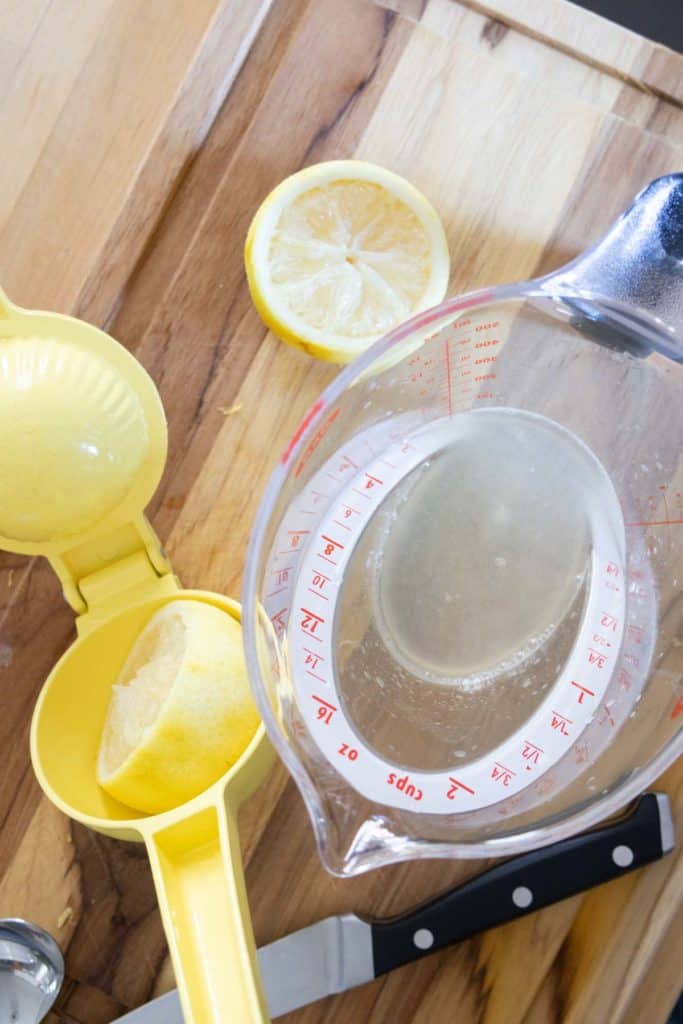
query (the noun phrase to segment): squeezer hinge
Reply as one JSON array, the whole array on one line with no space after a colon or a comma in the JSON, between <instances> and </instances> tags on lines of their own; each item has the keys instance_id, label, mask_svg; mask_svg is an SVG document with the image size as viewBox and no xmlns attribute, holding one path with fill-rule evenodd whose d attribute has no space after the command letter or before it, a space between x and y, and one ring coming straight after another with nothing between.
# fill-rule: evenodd
<instances>
[{"instance_id":1,"label":"squeezer hinge","mask_svg":"<svg viewBox=\"0 0 683 1024\"><path fill-rule=\"evenodd\" d=\"M61 581L66 599L78 614L76 622L80 636L110 616L149 599L170 596L179 589L179 584L152 528L142 515L139 520L64 553L59 558L52 558L51 562Z\"/></svg>"}]
</instances>

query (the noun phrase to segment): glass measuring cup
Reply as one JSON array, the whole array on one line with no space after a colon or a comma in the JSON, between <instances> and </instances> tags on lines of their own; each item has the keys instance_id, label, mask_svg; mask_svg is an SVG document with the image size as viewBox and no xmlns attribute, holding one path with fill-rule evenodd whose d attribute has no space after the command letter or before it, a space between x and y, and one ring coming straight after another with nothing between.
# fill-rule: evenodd
<instances>
[{"instance_id":1,"label":"glass measuring cup","mask_svg":"<svg viewBox=\"0 0 683 1024\"><path fill-rule=\"evenodd\" d=\"M132 645L152 616L168 602L180 599L210 603L239 620L240 606L226 597L204 591L182 590L143 511L162 475L166 453L166 421L156 388L139 363L107 334L73 318L19 309L0 294L0 430L7 441L0 456L0 549L48 557L75 612L78 636L53 669L39 696L31 726L31 756L38 780L47 796L70 817L105 835L146 843L184 1013L186 1024L220 1024L227 1019L252 1024L266 1020L244 882L236 820L238 807L262 780L272 762L272 750L260 724L240 758L218 781L192 800L163 814L145 815L119 803L97 785L97 754L113 685Z\"/></svg>"},{"instance_id":2,"label":"glass measuring cup","mask_svg":"<svg viewBox=\"0 0 683 1024\"><path fill-rule=\"evenodd\" d=\"M253 688L267 729L304 795L324 864L341 875L416 856L484 856L511 854L562 838L614 812L659 775L683 748L683 463L683 175L672 175L652 183L599 244L557 272L530 282L485 290L448 301L398 328L340 374L305 417L269 482L250 541L243 598L247 659Z\"/></svg>"}]
</instances>

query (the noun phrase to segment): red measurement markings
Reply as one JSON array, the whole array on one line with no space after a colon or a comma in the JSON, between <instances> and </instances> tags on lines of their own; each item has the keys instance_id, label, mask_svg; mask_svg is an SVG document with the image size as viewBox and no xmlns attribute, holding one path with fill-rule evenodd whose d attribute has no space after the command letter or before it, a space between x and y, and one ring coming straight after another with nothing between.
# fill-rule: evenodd
<instances>
[{"instance_id":1,"label":"red measurement markings","mask_svg":"<svg viewBox=\"0 0 683 1024\"><path fill-rule=\"evenodd\" d=\"M332 719L333 715L338 709L336 706L316 695L312 695L312 699L319 705L316 711L317 719L326 725L329 725Z\"/></svg>"},{"instance_id":2,"label":"red measurement markings","mask_svg":"<svg viewBox=\"0 0 683 1024\"><path fill-rule=\"evenodd\" d=\"M613 728L615 727L615 721L609 709L606 705L602 710L598 723L600 726L604 726L608 724Z\"/></svg>"},{"instance_id":3,"label":"red measurement markings","mask_svg":"<svg viewBox=\"0 0 683 1024\"><path fill-rule=\"evenodd\" d=\"M297 548L301 540L302 536L309 534L311 532L308 530L288 530L287 532L290 538L289 542L291 548Z\"/></svg>"},{"instance_id":4,"label":"red measurement markings","mask_svg":"<svg viewBox=\"0 0 683 1024\"><path fill-rule=\"evenodd\" d=\"M677 519L647 520L625 523L626 527L641 527L660 526L683 525L683 518L679 518Z\"/></svg>"},{"instance_id":5,"label":"red measurement markings","mask_svg":"<svg viewBox=\"0 0 683 1024\"><path fill-rule=\"evenodd\" d=\"M575 744L573 748L575 757L575 762L577 765L587 763L589 755L588 745L584 740Z\"/></svg>"},{"instance_id":6,"label":"red measurement markings","mask_svg":"<svg viewBox=\"0 0 683 1024\"><path fill-rule=\"evenodd\" d=\"M522 757L528 762L525 768L527 771L531 771L533 767L538 765L540 759L544 752L543 749L528 741L524 741L522 752Z\"/></svg>"},{"instance_id":7,"label":"red measurement markings","mask_svg":"<svg viewBox=\"0 0 683 1024\"><path fill-rule=\"evenodd\" d=\"M353 515L360 515L359 511L355 508L351 506L344 504L341 506L343 510L342 515L344 519L349 519Z\"/></svg>"},{"instance_id":8,"label":"red measurement markings","mask_svg":"<svg viewBox=\"0 0 683 1024\"><path fill-rule=\"evenodd\" d=\"M278 583L286 582L288 579L288 574L295 567L292 565L281 568L274 568L270 571L272 575L276 575Z\"/></svg>"},{"instance_id":9,"label":"red measurement markings","mask_svg":"<svg viewBox=\"0 0 683 1024\"><path fill-rule=\"evenodd\" d=\"M494 762L493 768L491 774L492 779L501 783L504 787L508 787L511 780L516 774L516 773L498 762Z\"/></svg>"},{"instance_id":10,"label":"red measurement markings","mask_svg":"<svg viewBox=\"0 0 683 1024\"><path fill-rule=\"evenodd\" d=\"M388 775L386 781L387 785L393 786L405 795L418 802L422 800L423 796L423 791L410 781L410 775L401 776L393 772Z\"/></svg>"},{"instance_id":11,"label":"red measurement markings","mask_svg":"<svg viewBox=\"0 0 683 1024\"><path fill-rule=\"evenodd\" d=\"M312 669L316 669L320 663L326 661L321 655L314 652L306 647L302 647L302 649L306 655L304 664L309 665Z\"/></svg>"},{"instance_id":12,"label":"red measurement markings","mask_svg":"<svg viewBox=\"0 0 683 1024\"><path fill-rule=\"evenodd\" d=\"M534 790L538 795L545 796L551 793L555 788L555 781L553 777L547 775L537 780L534 785Z\"/></svg>"},{"instance_id":13,"label":"red measurement markings","mask_svg":"<svg viewBox=\"0 0 683 1024\"><path fill-rule=\"evenodd\" d=\"M452 387L451 364L449 343L447 338L444 339L446 372L447 390L447 396L449 416L450 418L453 414L452 391Z\"/></svg>"},{"instance_id":14,"label":"red measurement markings","mask_svg":"<svg viewBox=\"0 0 683 1024\"><path fill-rule=\"evenodd\" d=\"M307 731L303 722L297 717L293 717L293 731L301 737L305 737L307 735Z\"/></svg>"},{"instance_id":15,"label":"red measurement markings","mask_svg":"<svg viewBox=\"0 0 683 1024\"><path fill-rule=\"evenodd\" d=\"M628 653L624 653L624 661L628 662L633 668L639 668L640 660L637 656L630 652L626 652Z\"/></svg>"},{"instance_id":16,"label":"red measurement markings","mask_svg":"<svg viewBox=\"0 0 683 1024\"><path fill-rule=\"evenodd\" d=\"M322 552L318 552L318 556L331 564L336 566L338 564L332 557L338 550L344 550L344 545L340 542L326 535L322 535L322 540L324 543L322 550Z\"/></svg>"},{"instance_id":17,"label":"red measurement markings","mask_svg":"<svg viewBox=\"0 0 683 1024\"><path fill-rule=\"evenodd\" d=\"M278 588L265 595L268 600L273 598L281 593L285 592L289 588L285 585Z\"/></svg>"},{"instance_id":18,"label":"red measurement markings","mask_svg":"<svg viewBox=\"0 0 683 1024\"><path fill-rule=\"evenodd\" d=\"M342 472L349 468L359 469L356 462L354 462L348 454L343 454L342 459L338 466L338 472Z\"/></svg>"},{"instance_id":19,"label":"red measurement markings","mask_svg":"<svg viewBox=\"0 0 683 1024\"><path fill-rule=\"evenodd\" d=\"M659 488L661 495L664 508L664 514L665 522L668 527L668 533L669 539L671 542L671 527L673 523L669 508L669 504L667 494L667 487L664 485L660 485Z\"/></svg>"},{"instance_id":20,"label":"red measurement markings","mask_svg":"<svg viewBox=\"0 0 683 1024\"><path fill-rule=\"evenodd\" d=\"M322 598L327 601L328 597L324 592L325 587L330 581L330 577L317 570L312 570L311 586L307 587L309 591Z\"/></svg>"},{"instance_id":21,"label":"red measurement markings","mask_svg":"<svg viewBox=\"0 0 683 1024\"><path fill-rule=\"evenodd\" d=\"M551 728L566 737L570 736L568 726L573 725L572 721L565 716L553 711L551 713Z\"/></svg>"},{"instance_id":22,"label":"red measurement markings","mask_svg":"<svg viewBox=\"0 0 683 1024\"><path fill-rule=\"evenodd\" d=\"M627 634L629 639L635 644L642 645L644 633L641 627L632 624L627 627Z\"/></svg>"},{"instance_id":23,"label":"red measurement markings","mask_svg":"<svg viewBox=\"0 0 683 1024\"><path fill-rule=\"evenodd\" d=\"M475 365L492 364L496 362L498 358L497 354L490 356L485 356L475 359L474 363Z\"/></svg>"},{"instance_id":24,"label":"red measurement markings","mask_svg":"<svg viewBox=\"0 0 683 1024\"><path fill-rule=\"evenodd\" d=\"M358 495L368 501L372 500L370 495L359 489L355 487L352 487L351 490Z\"/></svg>"},{"instance_id":25,"label":"red measurement markings","mask_svg":"<svg viewBox=\"0 0 683 1024\"><path fill-rule=\"evenodd\" d=\"M577 703L582 704L584 703L584 698L586 695L591 697L595 697L595 692L577 682L572 680L571 685L576 688L578 692L577 697Z\"/></svg>"},{"instance_id":26,"label":"red measurement markings","mask_svg":"<svg viewBox=\"0 0 683 1024\"><path fill-rule=\"evenodd\" d=\"M475 790L469 787L464 783L453 777L449 777L450 786L446 795L448 800L454 800L456 794L458 790L464 791L471 795L475 795Z\"/></svg>"},{"instance_id":27,"label":"red measurement markings","mask_svg":"<svg viewBox=\"0 0 683 1024\"><path fill-rule=\"evenodd\" d=\"M501 322L496 321L495 322L491 322L480 324L475 327L476 332L493 329L499 327Z\"/></svg>"},{"instance_id":28,"label":"red measurement markings","mask_svg":"<svg viewBox=\"0 0 683 1024\"><path fill-rule=\"evenodd\" d=\"M672 710L670 716L672 720L676 719L680 714L683 714L683 695L677 701Z\"/></svg>"},{"instance_id":29,"label":"red measurement markings","mask_svg":"<svg viewBox=\"0 0 683 1024\"><path fill-rule=\"evenodd\" d=\"M272 622L278 635L281 636L284 632L286 628L286 623L284 618L288 612L288 608L286 607L270 617Z\"/></svg>"},{"instance_id":30,"label":"red measurement markings","mask_svg":"<svg viewBox=\"0 0 683 1024\"><path fill-rule=\"evenodd\" d=\"M296 446L308 427L324 406L324 401L321 397L309 410L301 422L295 433L292 437L281 459L282 463L286 464Z\"/></svg>"},{"instance_id":31,"label":"red measurement markings","mask_svg":"<svg viewBox=\"0 0 683 1024\"><path fill-rule=\"evenodd\" d=\"M365 490L372 490L376 486L383 486L383 481L379 478L367 472L364 473L366 480L364 486Z\"/></svg>"},{"instance_id":32,"label":"red measurement markings","mask_svg":"<svg viewBox=\"0 0 683 1024\"><path fill-rule=\"evenodd\" d=\"M608 660L608 656L605 652L593 647L588 647L588 660L589 664L594 665L599 669L604 668Z\"/></svg>"},{"instance_id":33,"label":"red measurement markings","mask_svg":"<svg viewBox=\"0 0 683 1024\"><path fill-rule=\"evenodd\" d=\"M631 688L632 679L630 673L626 670L622 668L619 672L617 677L619 685L622 690L627 691Z\"/></svg>"},{"instance_id":34,"label":"red measurement markings","mask_svg":"<svg viewBox=\"0 0 683 1024\"><path fill-rule=\"evenodd\" d=\"M594 643L599 647L604 647L611 648L614 644L604 636L600 634L596 633L592 637Z\"/></svg>"},{"instance_id":35,"label":"red measurement markings","mask_svg":"<svg viewBox=\"0 0 683 1024\"><path fill-rule=\"evenodd\" d=\"M348 524L344 523L337 519L333 519L333 523L348 532L352 532L351 527L348 526Z\"/></svg>"},{"instance_id":36,"label":"red measurement markings","mask_svg":"<svg viewBox=\"0 0 683 1024\"><path fill-rule=\"evenodd\" d=\"M318 627L325 623L325 619L313 612L303 607L299 610L301 611L300 627L302 632L318 642L320 642L320 638L317 634Z\"/></svg>"},{"instance_id":37,"label":"red measurement markings","mask_svg":"<svg viewBox=\"0 0 683 1024\"><path fill-rule=\"evenodd\" d=\"M617 578L621 575L621 571L618 565L612 562L608 562L605 567L605 573L610 576Z\"/></svg>"},{"instance_id":38,"label":"red measurement markings","mask_svg":"<svg viewBox=\"0 0 683 1024\"><path fill-rule=\"evenodd\" d=\"M600 619L600 623L603 628L609 629L613 632L616 632L618 625L618 619L610 613L606 612L603 612Z\"/></svg>"},{"instance_id":39,"label":"red measurement markings","mask_svg":"<svg viewBox=\"0 0 683 1024\"><path fill-rule=\"evenodd\" d=\"M358 750L345 743L342 743L337 751L338 755L344 757L353 762L357 760L358 756Z\"/></svg>"},{"instance_id":40,"label":"red measurement markings","mask_svg":"<svg viewBox=\"0 0 683 1024\"><path fill-rule=\"evenodd\" d=\"M295 472L295 477L299 476L305 467L311 456L319 445L332 425L339 415L340 409L336 408L330 414L311 440L298 463ZM287 462L292 450L299 438L303 433L317 413L322 410L324 404L321 399L313 408L295 436L295 440L291 444L283 458L283 462Z\"/></svg>"},{"instance_id":41,"label":"red measurement markings","mask_svg":"<svg viewBox=\"0 0 683 1024\"><path fill-rule=\"evenodd\" d=\"M492 339L488 340L481 340L475 343L474 348L477 349L481 349L493 346L497 346L501 343L500 339Z\"/></svg>"}]
</instances>

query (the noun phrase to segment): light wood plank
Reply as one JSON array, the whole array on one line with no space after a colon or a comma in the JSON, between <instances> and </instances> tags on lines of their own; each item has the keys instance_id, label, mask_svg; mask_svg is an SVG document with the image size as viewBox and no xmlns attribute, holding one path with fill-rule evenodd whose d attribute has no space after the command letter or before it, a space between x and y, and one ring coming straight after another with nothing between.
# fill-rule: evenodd
<instances>
[{"instance_id":1,"label":"light wood plank","mask_svg":"<svg viewBox=\"0 0 683 1024\"><path fill-rule=\"evenodd\" d=\"M163 0L119 0L97 26L97 37L86 54L75 51L74 60L83 58L69 96L52 125L45 113L49 133L0 234L0 279L15 301L64 310L77 310L100 322L108 316L184 164L202 140L241 63L267 9L269 0L255 0L239 5L220 0L174 0L172 18ZM31 62L34 76L42 56L39 52ZM34 45L43 44L39 32Z\"/></svg>"},{"instance_id":2,"label":"light wood plank","mask_svg":"<svg viewBox=\"0 0 683 1024\"><path fill-rule=\"evenodd\" d=\"M516 26L558 49L576 55L600 68L629 80L678 104L683 103L683 80L680 67L680 55L590 11L582 9L580 17L576 17L576 8L566 0L544 0L543 4L532 0L464 0L468 5L507 24Z\"/></svg>"}]
</instances>

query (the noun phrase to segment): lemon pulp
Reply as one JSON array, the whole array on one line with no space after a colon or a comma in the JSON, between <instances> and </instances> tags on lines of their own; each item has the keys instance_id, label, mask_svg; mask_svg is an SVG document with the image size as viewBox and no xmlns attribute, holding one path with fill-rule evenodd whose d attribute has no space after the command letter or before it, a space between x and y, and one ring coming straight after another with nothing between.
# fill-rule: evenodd
<instances>
[{"instance_id":1,"label":"lemon pulp","mask_svg":"<svg viewBox=\"0 0 683 1024\"><path fill-rule=\"evenodd\" d=\"M133 647L114 686L101 741L97 769L98 783L116 799L138 810L156 813L175 807L202 792L226 772L246 748L258 725L258 716L251 699L241 641L241 626L225 612L202 601L178 600L169 603L152 617Z\"/></svg>"}]
</instances>

